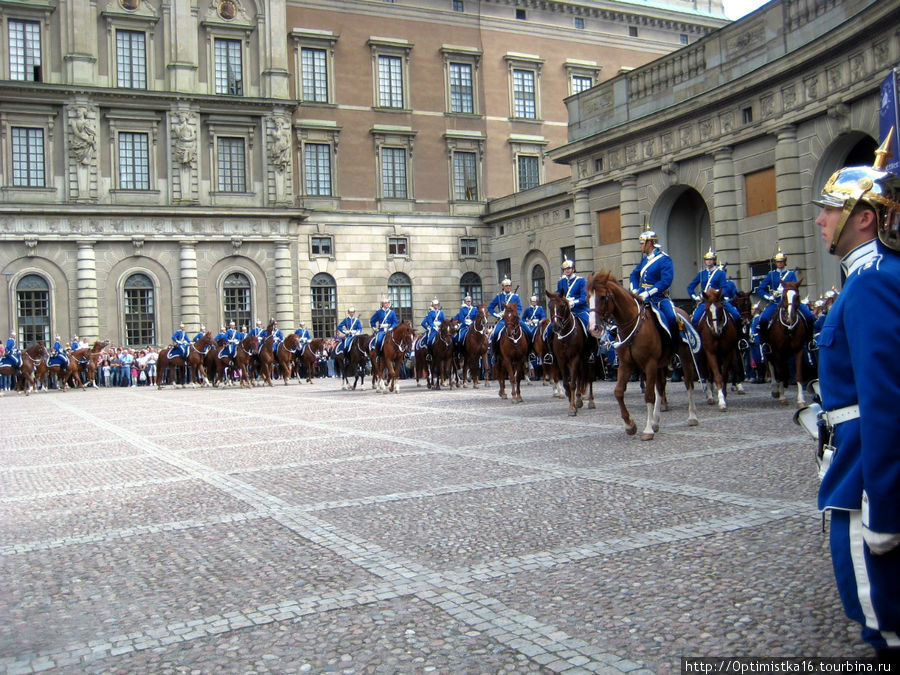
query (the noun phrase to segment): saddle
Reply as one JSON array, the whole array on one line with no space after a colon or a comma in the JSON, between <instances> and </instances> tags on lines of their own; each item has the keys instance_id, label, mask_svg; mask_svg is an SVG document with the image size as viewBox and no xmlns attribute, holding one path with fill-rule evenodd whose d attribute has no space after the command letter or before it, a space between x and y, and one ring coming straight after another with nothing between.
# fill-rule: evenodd
<instances>
[{"instance_id":1,"label":"saddle","mask_svg":"<svg viewBox=\"0 0 900 675\"><path fill-rule=\"evenodd\" d=\"M700 337L695 328L691 325L689 321L684 321L681 317L676 314L676 320L680 328L679 335L680 339L686 343L693 354L699 354L702 347ZM649 302L645 304L652 310L657 326L672 340L676 339L672 335L666 320L657 306Z\"/></svg>"}]
</instances>

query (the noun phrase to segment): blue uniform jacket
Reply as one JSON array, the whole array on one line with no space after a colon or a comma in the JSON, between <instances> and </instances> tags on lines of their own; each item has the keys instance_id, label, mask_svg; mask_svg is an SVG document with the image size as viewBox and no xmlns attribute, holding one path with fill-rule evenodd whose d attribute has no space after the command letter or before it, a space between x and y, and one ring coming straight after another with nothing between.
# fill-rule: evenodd
<instances>
[{"instance_id":1,"label":"blue uniform jacket","mask_svg":"<svg viewBox=\"0 0 900 675\"><path fill-rule=\"evenodd\" d=\"M425 329L427 333L436 332L439 330L441 323L445 318L444 312L438 308L438 310L432 309L426 316L421 323L421 326Z\"/></svg>"},{"instance_id":2,"label":"blue uniform jacket","mask_svg":"<svg viewBox=\"0 0 900 675\"><path fill-rule=\"evenodd\" d=\"M522 302L518 294L512 292L508 293L500 291L492 300L487 309L488 313L498 318L501 318L505 309L506 305L514 302L518 304L517 312L521 318L523 307Z\"/></svg>"},{"instance_id":3,"label":"blue uniform jacket","mask_svg":"<svg viewBox=\"0 0 900 675\"><path fill-rule=\"evenodd\" d=\"M471 325L478 313L478 308L475 306L470 306L462 305L458 313L454 318L460 323L460 326L466 326Z\"/></svg>"},{"instance_id":4,"label":"blue uniform jacket","mask_svg":"<svg viewBox=\"0 0 900 675\"><path fill-rule=\"evenodd\" d=\"M172 339L174 343L183 345L189 343L189 338L186 332L187 331L179 330L172 335Z\"/></svg>"},{"instance_id":5,"label":"blue uniform jacket","mask_svg":"<svg viewBox=\"0 0 900 675\"><path fill-rule=\"evenodd\" d=\"M900 359L896 358L900 331L900 295L896 293L900 270L900 256L873 240L848 253L842 262L848 274L842 291L829 311L819 338L819 378L823 410L829 411L858 404L861 417L836 425L834 435L835 456L821 483L818 498L819 509L862 510L862 523L877 533L900 533L900 509L897 504L900 493L900 445L897 441L897 403L900 399Z\"/></svg>"},{"instance_id":6,"label":"blue uniform jacket","mask_svg":"<svg viewBox=\"0 0 900 675\"><path fill-rule=\"evenodd\" d=\"M784 268L780 273L778 269L770 271L763 280L755 291L757 296L770 302L775 302L774 292L779 289L783 281L797 282L798 280L795 271Z\"/></svg>"},{"instance_id":7,"label":"blue uniform jacket","mask_svg":"<svg viewBox=\"0 0 900 675\"><path fill-rule=\"evenodd\" d=\"M711 270L706 268L702 269L687 286L687 294L696 300L701 296L703 291L710 289L722 290L727 282L727 276L724 270L719 267L713 267ZM700 288L695 294L694 288L699 284Z\"/></svg>"},{"instance_id":8,"label":"blue uniform jacket","mask_svg":"<svg viewBox=\"0 0 900 675\"><path fill-rule=\"evenodd\" d=\"M370 320L370 327L380 332L385 330L394 328L399 324L398 319L393 309L387 309L381 308L374 313Z\"/></svg>"},{"instance_id":9,"label":"blue uniform jacket","mask_svg":"<svg viewBox=\"0 0 900 675\"><path fill-rule=\"evenodd\" d=\"M531 327L535 327L539 325L540 321L546 318L546 313L543 307L539 305L535 305L527 307L522 315L522 322Z\"/></svg>"},{"instance_id":10,"label":"blue uniform jacket","mask_svg":"<svg viewBox=\"0 0 900 675\"><path fill-rule=\"evenodd\" d=\"M632 290L648 292L650 301L654 304L661 302L666 296L674 277L674 265L672 259L665 253L658 249L648 256L644 256L639 264L635 268L630 276L630 285Z\"/></svg>"},{"instance_id":11,"label":"blue uniform jacket","mask_svg":"<svg viewBox=\"0 0 900 675\"><path fill-rule=\"evenodd\" d=\"M574 274L570 277L562 276L558 282L556 292L563 295L567 298L576 301L571 305L573 313L579 314L586 313L589 308L587 302L586 280L582 277Z\"/></svg>"}]
</instances>

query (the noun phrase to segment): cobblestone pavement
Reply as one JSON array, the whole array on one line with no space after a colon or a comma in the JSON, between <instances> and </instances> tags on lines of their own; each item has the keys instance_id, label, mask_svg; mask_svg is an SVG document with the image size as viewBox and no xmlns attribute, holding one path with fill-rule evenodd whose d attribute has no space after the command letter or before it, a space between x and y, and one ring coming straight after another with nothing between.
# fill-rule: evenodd
<instances>
[{"instance_id":1,"label":"cobblestone pavement","mask_svg":"<svg viewBox=\"0 0 900 675\"><path fill-rule=\"evenodd\" d=\"M609 383L596 383L597 407L569 419L566 405L539 384L523 388L524 404L500 400L496 389L427 391L404 381L400 395L340 391L337 379L318 379L315 383L246 390L105 389L4 397L0 469L0 671L119 672L351 673L679 672L681 656L870 656L840 608L815 493L812 446L792 420L793 408L773 401L764 385L747 385L748 396L731 395L727 413L699 402L700 426L688 427L684 388L670 384L671 407L652 443L626 436ZM643 400L634 384L627 399L637 417L643 415Z\"/></svg>"}]
</instances>

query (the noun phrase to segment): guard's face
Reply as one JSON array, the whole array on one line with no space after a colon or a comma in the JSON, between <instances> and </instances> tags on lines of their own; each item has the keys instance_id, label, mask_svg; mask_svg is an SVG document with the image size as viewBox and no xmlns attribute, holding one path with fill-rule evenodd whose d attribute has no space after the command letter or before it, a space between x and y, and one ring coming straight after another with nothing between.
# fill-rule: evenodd
<instances>
[{"instance_id":1,"label":"guard's face","mask_svg":"<svg viewBox=\"0 0 900 675\"><path fill-rule=\"evenodd\" d=\"M574 270L572 267L567 267L563 269L563 272L566 277L570 277L573 274Z\"/></svg>"},{"instance_id":2,"label":"guard's face","mask_svg":"<svg viewBox=\"0 0 900 675\"><path fill-rule=\"evenodd\" d=\"M714 266L716 262L714 259L706 259L705 261L707 268L710 268Z\"/></svg>"},{"instance_id":3,"label":"guard's face","mask_svg":"<svg viewBox=\"0 0 900 675\"><path fill-rule=\"evenodd\" d=\"M641 242L641 250L642 254L647 255L654 250L654 242L651 240L646 240Z\"/></svg>"},{"instance_id":4,"label":"guard's face","mask_svg":"<svg viewBox=\"0 0 900 675\"><path fill-rule=\"evenodd\" d=\"M785 266L785 261L781 260L779 260L775 262L775 264L777 269L783 269ZM838 215L840 215L841 211L842 210L838 210ZM835 228L832 228L832 234L834 229ZM835 221L835 226L837 223L837 221ZM830 208L832 207L828 207L826 208ZM830 244L830 239L829 242Z\"/></svg>"},{"instance_id":5,"label":"guard's face","mask_svg":"<svg viewBox=\"0 0 900 675\"><path fill-rule=\"evenodd\" d=\"M842 215L843 209L831 206L824 206L821 211L815 222L820 229L821 233L821 237L826 246L830 247L835 231ZM783 267L784 263L775 263L779 268Z\"/></svg>"},{"instance_id":6,"label":"guard's face","mask_svg":"<svg viewBox=\"0 0 900 675\"><path fill-rule=\"evenodd\" d=\"M502 288L505 293L509 293L511 289L511 285L504 285Z\"/></svg>"}]
</instances>

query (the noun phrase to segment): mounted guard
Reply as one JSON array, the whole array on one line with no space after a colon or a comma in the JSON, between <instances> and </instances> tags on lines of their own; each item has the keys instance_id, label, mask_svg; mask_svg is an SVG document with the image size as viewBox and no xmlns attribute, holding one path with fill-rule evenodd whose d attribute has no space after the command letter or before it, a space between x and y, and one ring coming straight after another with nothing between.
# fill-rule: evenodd
<instances>
[{"instance_id":1,"label":"mounted guard","mask_svg":"<svg viewBox=\"0 0 900 675\"><path fill-rule=\"evenodd\" d=\"M440 306L440 301L436 297L432 302L431 309L421 323L426 332L423 340L426 347L430 349L434 341L440 330L441 324L446 318L444 313Z\"/></svg>"},{"instance_id":2,"label":"mounted guard","mask_svg":"<svg viewBox=\"0 0 900 675\"><path fill-rule=\"evenodd\" d=\"M0 365L6 365L13 368L19 369L22 365L22 359L19 348L18 349L14 331L10 331L8 339L5 346L5 353L0 361Z\"/></svg>"},{"instance_id":3,"label":"mounted guard","mask_svg":"<svg viewBox=\"0 0 900 675\"><path fill-rule=\"evenodd\" d=\"M799 282L799 278L794 270L787 268L787 257L779 247L772 259L775 269L771 270L761 282L755 291L757 296L768 303L761 313L757 334L761 345L765 346L768 342L768 331L773 317L777 310L780 298L784 290L783 281ZM801 303L799 309L800 313L808 325L810 334L812 334L815 318L807 306Z\"/></svg>"},{"instance_id":4,"label":"mounted guard","mask_svg":"<svg viewBox=\"0 0 900 675\"><path fill-rule=\"evenodd\" d=\"M69 352L62 346L60 335L55 336L52 351L47 363L49 367L56 366L60 368L60 372L64 374L69 362L67 354Z\"/></svg>"},{"instance_id":5,"label":"mounted guard","mask_svg":"<svg viewBox=\"0 0 900 675\"><path fill-rule=\"evenodd\" d=\"M184 323L180 323L179 328L172 336L173 346L169 352L169 358L177 358L187 359L189 347L191 342L185 327Z\"/></svg>"},{"instance_id":6,"label":"mounted guard","mask_svg":"<svg viewBox=\"0 0 900 675\"><path fill-rule=\"evenodd\" d=\"M383 345L386 334L398 325L399 321L397 315L391 307L391 302L389 298L385 297L382 301L381 308L374 313L370 320L370 327L375 331L374 344L370 346L378 356L382 353Z\"/></svg>"},{"instance_id":7,"label":"mounted guard","mask_svg":"<svg viewBox=\"0 0 900 675\"><path fill-rule=\"evenodd\" d=\"M470 295L466 295L458 313L454 318L459 322L459 329L457 333L454 337L454 341L460 344L464 344L466 335L470 327L473 323L478 313L478 308L473 305L473 300Z\"/></svg>"},{"instance_id":8,"label":"mounted guard","mask_svg":"<svg viewBox=\"0 0 900 675\"><path fill-rule=\"evenodd\" d=\"M505 324L503 320L505 310L507 305L514 303L517 305L517 313L520 317L523 309L521 299L512 288L510 278L504 278L501 282L501 290L492 300L487 309L488 313L498 319L491 334L491 352L496 359L498 352L498 345L499 337L505 329Z\"/></svg>"},{"instance_id":9,"label":"mounted guard","mask_svg":"<svg viewBox=\"0 0 900 675\"><path fill-rule=\"evenodd\" d=\"M702 293L711 289L721 290L723 306L739 327L741 320L740 312L730 301L737 293L737 289L727 276L724 265L718 265L717 254L710 248L704 256L705 269L700 270L687 287L687 293L698 304L694 311L691 320L692 325L697 328L704 311L704 305L702 301ZM699 292L694 291L699 284Z\"/></svg>"},{"instance_id":10,"label":"mounted guard","mask_svg":"<svg viewBox=\"0 0 900 675\"><path fill-rule=\"evenodd\" d=\"M229 322L229 327L224 333L226 344L220 352L220 358L227 359L234 359L237 346L245 336L244 334L237 330L236 325L234 320Z\"/></svg>"},{"instance_id":11,"label":"mounted guard","mask_svg":"<svg viewBox=\"0 0 900 675\"><path fill-rule=\"evenodd\" d=\"M348 316L344 318L337 327L337 334L341 336L334 350L335 355L342 355L351 345L354 338L362 332L362 324L360 319L355 316L355 307L351 306L348 309Z\"/></svg>"}]
</instances>

